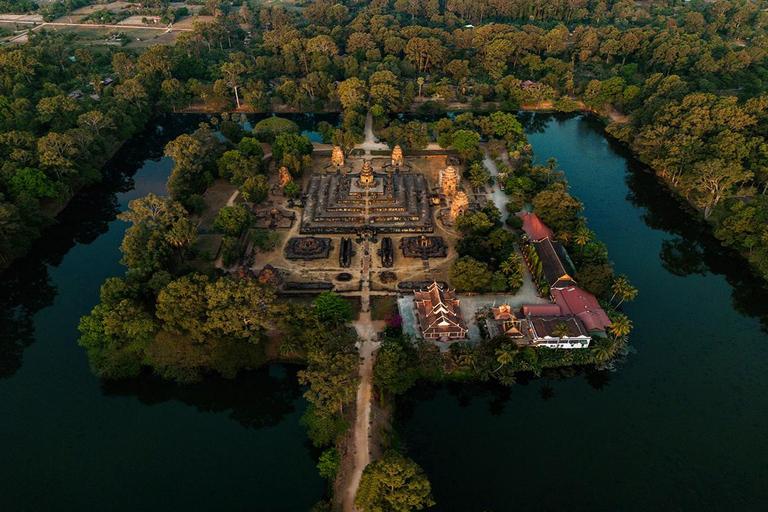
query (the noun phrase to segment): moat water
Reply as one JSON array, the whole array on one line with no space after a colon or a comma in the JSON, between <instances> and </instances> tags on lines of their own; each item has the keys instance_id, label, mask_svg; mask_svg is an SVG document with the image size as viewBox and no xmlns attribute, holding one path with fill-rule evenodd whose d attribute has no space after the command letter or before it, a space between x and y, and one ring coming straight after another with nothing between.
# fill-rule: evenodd
<instances>
[{"instance_id":1,"label":"moat water","mask_svg":"<svg viewBox=\"0 0 768 512\"><path fill-rule=\"evenodd\" d=\"M398 402L398 433L409 454L429 472L439 511L572 510L763 510L768 508L768 458L763 455L768 447L768 294L736 255L724 250L672 197L621 148L608 142L599 124L586 118L528 114L522 117L540 162L556 156L575 193L585 204L590 226L607 245L618 272L626 273L641 293L626 309L635 325L631 343L636 351L614 372L592 372L519 382L511 390L492 385L419 386ZM132 199L153 192L162 194L172 163L161 155L165 142L196 127L200 116L164 117L125 146L110 164L111 178L75 199L29 257L17 261L0 281L0 510L307 510L325 491L299 419L305 405L292 367L274 366L230 380L215 379L182 388L152 378L106 385L90 374L84 351L76 345L78 319L97 303L100 284L109 276L123 275L119 247L126 225L114 218ZM294 116L303 130L316 139L316 116Z\"/></svg>"},{"instance_id":2,"label":"moat water","mask_svg":"<svg viewBox=\"0 0 768 512\"><path fill-rule=\"evenodd\" d=\"M244 374L233 380L211 379L194 386L180 387L152 378L106 385L90 373L84 351L76 345L78 318L88 313L99 300L99 288L106 278L124 274L119 247L127 224L114 218L131 200L152 192L162 195L173 163L161 154L166 143L178 135L194 131L201 116L173 116L159 119L143 134L126 144L109 165L110 178L77 197L27 258L15 262L0 280L0 511L79 510L83 511L188 510L305 510L322 497L325 488L299 419L306 405L296 378L296 368L276 366Z\"/></svg>"},{"instance_id":3,"label":"moat water","mask_svg":"<svg viewBox=\"0 0 768 512\"><path fill-rule=\"evenodd\" d=\"M438 511L533 510L571 511L724 510L766 510L768 506L768 456L768 293L737 255L722 249L717 241L649 174L623 148L608 141L599 123L582 117L525 114L524 123L539 162L556 157L577 196L584 202L589 225L607 245L617 271L626 274L641 293L624 309L634 322L631 344L635 351L615 372L589 372L569 378L545 378L523 382L510 389L492 385L419 386L398 402L399 432L408 454L424 467L432 482Z\"/></svg>"}]
</instances>

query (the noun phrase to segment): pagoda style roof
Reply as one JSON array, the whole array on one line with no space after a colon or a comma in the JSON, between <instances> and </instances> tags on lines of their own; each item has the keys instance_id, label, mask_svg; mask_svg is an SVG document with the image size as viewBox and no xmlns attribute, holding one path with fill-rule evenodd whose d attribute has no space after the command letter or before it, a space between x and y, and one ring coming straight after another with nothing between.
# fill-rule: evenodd
<instances>
[{"instance_id":1,"label":"pagoda style roof","mask_svg":"<svg viewBox=\"0 0 768 512\"><path fill-rule=\"evenodd\" d=\"M494 320L500 321L509 320L513 320L516 318L511 308L508 304L504 303L497 307L491 307L490 309L493 316Z\"/></svg>"},{"instance_id":2,"label":"pagoda style roof","mask_svg":"<svg viewBox=\"0 0 768 512\"><path fill-rule=\"evenodd\" d=\"M542 271L550 289L564 288L574 286L576 284L574 279L575 269L563 245L548 238L544 238L543 240L535 242L533 245L542 264Z\"/></svg>"},{"instance_id":3,"label":"pagoda style roof","mask_svg":"<svg viewBox=\"0 0 768 512\"><path fill-rule=\"evenodd\" d=\"M425 338L463 338L467 331L466 325L459 308L459 301L456 297L455 291L444 288L434 282L426 289L415 291L414 296L417 314L421 330Z\"/></svg>"}]
</instances>

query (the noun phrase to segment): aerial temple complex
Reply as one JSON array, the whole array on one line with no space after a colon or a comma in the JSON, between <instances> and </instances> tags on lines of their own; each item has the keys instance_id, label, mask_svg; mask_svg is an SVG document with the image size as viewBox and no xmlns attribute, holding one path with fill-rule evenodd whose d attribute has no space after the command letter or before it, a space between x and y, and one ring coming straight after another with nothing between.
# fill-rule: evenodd
<instances>
[{"instance_id":1,"label":"aerial temple complex","mask_svg":"<svg viewBox=\"0 0 768 512\"><path fill-rule=\"evenodd\" d=\"M315 174L311 176L307 189L306 200L301 222L301 234L336 234L361 233L364 228L375 233L431 233L434 229L430 204L427 192L429 188L424 174L383 174L375 172L370 161L365 160L359 173L341 174Z\"/></svg>"}]
</instances>

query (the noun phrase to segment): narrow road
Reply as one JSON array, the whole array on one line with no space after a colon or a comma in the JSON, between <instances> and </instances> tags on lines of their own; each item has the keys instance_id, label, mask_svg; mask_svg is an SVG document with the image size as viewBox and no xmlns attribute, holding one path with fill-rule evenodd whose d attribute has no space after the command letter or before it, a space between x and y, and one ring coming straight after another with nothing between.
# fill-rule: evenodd
<instances>
[{"instance_id":1,"label":"narrow road","mask_svg":"<svg viewBox=\"0 0 768 512\"><path fill-rule=\"evenodd\" d=\"M344 491L343 502L343 512L355 512L354 499L361 480L362 472L370 461L370 425L372 390L373 366L373 354L380 344L369 340L360 342L360 354L363 360L360 370L361 379L356 401L357 415L353 431L353 447L350 454L354 459L354 467L353 472ZM366 315L371 316L365 313L360 316Z\"/></svg>"},{"instance_id":2,"label":"narrow road","mask_svg":"<svg viewBox=\"0 0 768 512\"><path fill-rule=\"evenodd\" d=\"M369 111L366 116L365 129L365 138L364 142L355 146L356 149L363 149L365 152L365 158L371 158L371 150L385 150L389 149L387 145L379 142L374 135L372 127L373 121L371 113Z\"/></svg>"},{"instance_id":3,"label":"narrow road","mask_svg":"<svg viewBox=\"0 0 768 512\"><path fill-rule=\"evenodd\" d=\"M494 179L491 196L495 205L501 212L502 216L503 228L510 231L510 227L505 223L510 214L507 210L506 205L508 201L507 195L500 189L500 185L498 181L498 167L486 149L483 164L488 172ZM543 301L529 271L523 271L523 285L516 291L514 303L520 304L525 303L535 304ZM521 251L518 245L516 251L522 259ZM466 298L463 298L462 303L468 302Z\"/></svg>"},{"instance_id":4,"label":"narrow road","mask_svg":"<svg viewBox=\"0 0 768 512\"><path fill-rule=\"evenodd\" d=\"M166 32L172 32L191 31L194 29L186 28L173 28L169 26L163 26L157 27L146 25L120 24L100 24L78 23L48 22L31 21L10 19L0 17L0 22L9 22L21 24L36 25L35 29L46 26L70 26L88 28L102 28L135 29L160 30Z\"/></svg>"},{"instance_id":5,"label":"narrow road","mask_svg":"<svg viewBox=\"0 0 768 512\"><path fill-rule=\"evenodd\" d=\"M491 196L496 206L502 213L502 220L506 228L506 221L509 216L509 212L507 211L506 206L508 199L505 193L500 189L500 185L498 181L498 175L499 175L497 166L487 150L486 149L483 164L488 172L494 179Z\"/></svg>"},{"instance_id":6,"label":"narrow road","mask_svg":"<svg viewBox=\"0 0 768 512\"><path fill-rule=\"evenodd\" d=\"M354 499L359 486L363 470L370 461L370 433L373 366L373 355L380 346L380 342L376 341L378 330L371 318L370 307L370 289L371 263L370 242L366 241L363 247L364 253L362 261L361 284L361 311L358 321L353 324L360 339L359 346L360 355L363 360L359 370L361 378L357 394L356 405L356 418L352 434L353 444L345 456L353 458L353 470L343 491L342 502L344 512L355 512Z\"/></svg>"}]
</instances>

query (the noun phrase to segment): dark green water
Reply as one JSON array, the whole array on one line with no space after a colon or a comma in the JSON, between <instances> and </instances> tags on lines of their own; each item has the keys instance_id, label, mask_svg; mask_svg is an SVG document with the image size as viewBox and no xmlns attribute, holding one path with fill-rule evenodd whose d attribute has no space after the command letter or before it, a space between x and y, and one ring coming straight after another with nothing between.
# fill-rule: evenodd
<instances>
[{"instance_id":1,"label":"dark green water","mask_svg":"<svg viewBox=\"0 0 768 512\"><path fill-rule=\"evenodd\" d=\"M424 466L432 479L439 510L764 510L768 508L767 457L768 444L768 294L737 256L724 250L646 173L619 148L611 145L593 121L537 115L524 117L530 138L541 161L556 156L585 207L590 226L608 246L618 271L627 274L642 293L626 310L636 324L631 343L638 350L615 373L587 373L568 379L538 379L506 389L490 385L419 387L399 403L400 431L411 456ZM160 120L163 131L150 130L127 145L110 165L115 176L76 199L30 256L16 263L0 281L0 510L306 510L324 491L298 419L305 405L292 368L276 366L229 381L219 379L183 388L150 379L106 386L90 375L83 351L75 345L77 320L97 303L99 286L106 277L123 274L118 247L126 225L114 219L131 198L162 192L172 163L160 158L165 141L194 128L201 118L180 116ZM317 118L294 118L310 136Z\"/></svg>"},{"instance_id":2,"label":"dark green water","mask_svg":"<svg viewBox=\"0 0 768 512\"><path fill-rule=\"evenodd\" d=\"M618 272L626 273L641 292L625 309L636 325L630 341L636 351L616 372L583 374L566 380L536 379L508 390L493 386L420 386L399 402L400 433L411 457L423 466L431 478L439 511L576 510L605 511L630 510L768 510L768 334L768 294L736 255L724 250L662 187L621 149L609 143L597 123L581 118L557 118L546 115L526 115L525 123L538 160L556 157L572 185L572 192L585 203L589 225L607 245Z\"/></svg>"},{"instance_id":3,"label":"dark green water","mask_svg":"<svg viewBox=\"0 0 768 512\"><path fill-rule=\"evenodd\" d=\"M132 199L154 192L162 195L172 163L160 155L167 140L194 130L201 117L179 116L164 119L125 146L108 166L113 175L102 184L80 195L61 215L59 224L49 231L30 256L17 262L0 279L0 506L0 511L85 510L307 510L325 491L299 420L305 406L293 367L275 366L243 375L234 380L213 379L195 386L179 387L150 378L126 383L104 385L90 374L84 351L76 345L78 319L98 303L99 287L107 277L124 274L119 249L126 225L114 217Z\"/></svg>"}]
</instances>

